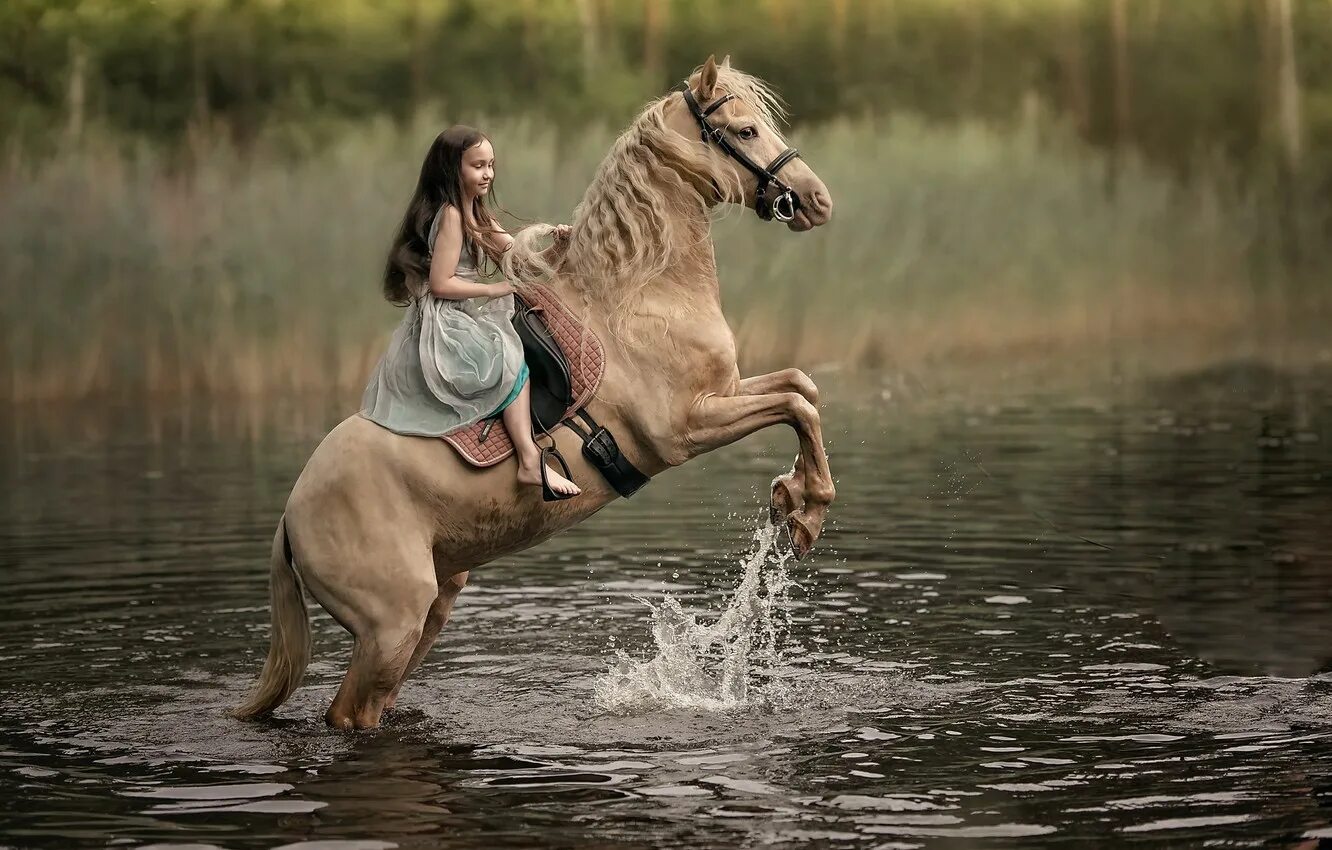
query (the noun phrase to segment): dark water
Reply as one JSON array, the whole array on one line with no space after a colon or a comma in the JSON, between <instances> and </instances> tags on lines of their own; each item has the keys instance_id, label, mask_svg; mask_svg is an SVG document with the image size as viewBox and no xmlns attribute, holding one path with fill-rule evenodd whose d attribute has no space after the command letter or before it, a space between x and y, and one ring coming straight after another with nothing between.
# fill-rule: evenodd
<instances>
[{"instance_id":1,"label":"dark water","mask_svg":"<svg viewBox=\"0 0 1332 850\"><path fill-rule=\"evenodd\" d=\"M760 436L669 474L563 537L475 573L450 625L382 730L351 735L326 731L320 719L341 673L350 644L326 615L315 617L317 652L305 685L270 724L237 724L221 714L251 682L266 646L266 552L286 490L331 418L244 415L224 407L205 417L18 411L3 432L0 631L0 846L52 848L122 846L255 848L502 847L783 847L878 848L1060 845L1316 846L1332 834L1332 374L1239 363L1173 378L1079 390L989 386L985 393L834 389L823 415L840 496L820 550L791 569L790 622L782 669L753 669L756 686L784 679L787 694L724 712L648 703L617 712L599 708L592 695L619 648L638 660L652 656L651 609L668 592L705 621L720 613L737 580L768 482L795 454L789 431Z\"/></svg>"}]
</instances>

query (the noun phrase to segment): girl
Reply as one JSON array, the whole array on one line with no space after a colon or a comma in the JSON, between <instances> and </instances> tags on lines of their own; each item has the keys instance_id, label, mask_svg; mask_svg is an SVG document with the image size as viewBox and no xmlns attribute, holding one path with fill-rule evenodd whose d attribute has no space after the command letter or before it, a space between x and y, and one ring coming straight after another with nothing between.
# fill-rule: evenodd
<instances>
[{"instance_id":1,"label":"girl","mask_svg":"<svg viewBox=\"0 0 1332 850\"><path fill-rule=\"evenodd\" d=\"M364 391L362 415L396 433L435 437L483 419L500 416L512 439L519 462L517 478L522 484L542 485L547 500L568 498L582 492L578 486L546 465L533 438L526 365L521 341L512 325L514 287L509 281L479 282L483 258L497 265L502 254L513 246L513 238L497 224L486 202L494 180L495 162L491 141L475 128L456 125L439 134L427 152L412 200L390 249L383 284L386 299L408 308ZM556 245L568 243L569 227L555 227Z\"/></svg>"}]
</instances>

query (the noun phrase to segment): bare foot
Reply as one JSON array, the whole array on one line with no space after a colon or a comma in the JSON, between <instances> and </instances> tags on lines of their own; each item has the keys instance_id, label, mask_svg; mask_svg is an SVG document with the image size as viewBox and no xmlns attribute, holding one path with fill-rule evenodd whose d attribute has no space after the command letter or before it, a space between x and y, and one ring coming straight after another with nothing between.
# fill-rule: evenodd
<instances>
[{"instance_id":1,"label":"bare foot","mask_svg":"<svg viewBox=\"0 0 1332 850\"><path fill-rule=\"evenodd\" d=\"M576 495L582 492L580 487L547 465L547 480L550 487L556 493ZM541 481L540 459L528 462L520 462L517 479L520 483L540 485Z\"/></svg>"}]
</instances>

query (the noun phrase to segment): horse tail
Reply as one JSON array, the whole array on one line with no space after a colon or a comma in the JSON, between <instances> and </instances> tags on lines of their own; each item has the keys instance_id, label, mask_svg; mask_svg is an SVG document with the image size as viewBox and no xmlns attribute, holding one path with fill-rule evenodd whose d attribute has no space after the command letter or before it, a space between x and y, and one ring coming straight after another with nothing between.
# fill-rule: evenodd
<instances>
[{"instance_id":1,"label":"horse tail","mask_svg":"<svg viewBox=\"0 0 1332 850\"><path fill-rule=\"evenodd\" d=\"M245 703L229 712L236 719L249 720L265 716L286 701L299 684L309 661L311 645L309 622L301 587L296 575L290 542L286 530L284 513L278 525L272 547L270 562L270 583L271 629L269 652L258 681Z\"/></svg>"}]
</instances>

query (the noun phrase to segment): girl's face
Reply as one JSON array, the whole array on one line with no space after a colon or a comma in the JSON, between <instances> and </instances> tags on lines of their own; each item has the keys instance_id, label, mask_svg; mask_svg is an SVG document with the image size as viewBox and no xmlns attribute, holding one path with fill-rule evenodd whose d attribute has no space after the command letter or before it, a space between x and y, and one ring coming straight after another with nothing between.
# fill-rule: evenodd
<instances>
[{"instance_id":1,"label":"girl's face","mask_svg":"<svg viewBox=\"0 0 1332 850\"><path fill-rule=\"evenodd\" d=\"M461 163L461 178L464 194L469 198L487 195L493 180L495 159L492 146L489 140L482 139L479 143L463 152Z\"/></svg>"}]
</instances>

